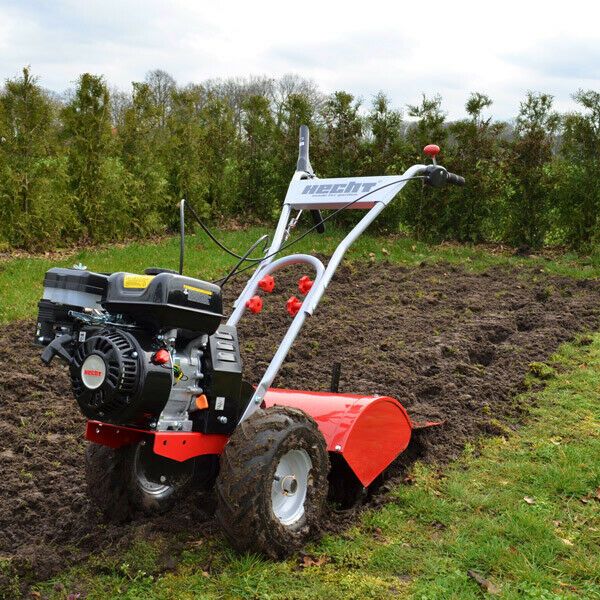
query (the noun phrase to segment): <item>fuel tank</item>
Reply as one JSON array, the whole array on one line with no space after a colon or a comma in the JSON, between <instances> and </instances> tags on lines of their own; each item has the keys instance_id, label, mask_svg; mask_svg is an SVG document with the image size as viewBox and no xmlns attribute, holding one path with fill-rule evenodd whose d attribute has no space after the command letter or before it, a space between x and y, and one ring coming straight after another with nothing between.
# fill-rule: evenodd
<instances>
[{"instance_id":1,"label":"fuel tank","mask_svg":"<svg viewBox=\"0 0 600 600\"><path fill-rule=\"evenodd\" d=\"M176 274L163 272L155 276L149 275L141 275L120 272L109 275L105 296L101 305L110 312L128 315L138 323L155 329L176 328L205 333L211 335L215 333L222 319L222 297L220 287L211 283Z\"/></svg>"}]
</instances>

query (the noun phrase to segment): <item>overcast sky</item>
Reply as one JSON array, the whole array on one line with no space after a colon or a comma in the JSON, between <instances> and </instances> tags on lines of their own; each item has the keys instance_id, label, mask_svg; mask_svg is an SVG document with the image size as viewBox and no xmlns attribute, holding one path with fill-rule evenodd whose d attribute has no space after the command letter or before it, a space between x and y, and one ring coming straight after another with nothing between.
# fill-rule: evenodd
<instances>
[{"instance_id":1,"label":"overcast sky","mask_svg":"<svg viewBox=\"0 0 600 600\"><path fill-rule=\"evenodd\" d=\"M0 0L0 79L17 76L23 66L30 65L43 86L59 92L71 86L82 72L102 73L112 85L128 90L131 82L141 80L149 69L161 68L171 73L179 83L198 82L208 78L255 75L277 76L292 72L314 80L324 92L345 89L369 102L379 90L384 90L397 108L418 101L421 93L440 93L451 118L461 117L469 91L482 91L493 98L492 114L499 118L513 117L527 89L552 93L559 111L574 107L569 95L579 88L600 90L600 2L573 0L567 2L519 0L422 2L340 1L190 0L50 0Z\"/></svg>"}]
</instances>

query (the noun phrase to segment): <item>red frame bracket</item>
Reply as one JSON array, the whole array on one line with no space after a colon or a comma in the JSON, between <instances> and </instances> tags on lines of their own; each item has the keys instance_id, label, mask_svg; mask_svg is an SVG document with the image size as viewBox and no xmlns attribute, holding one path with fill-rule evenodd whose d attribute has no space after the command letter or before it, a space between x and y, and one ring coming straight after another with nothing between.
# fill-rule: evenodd
<instances>
[{"instance_id":1,"label":"red frame bracket","mask_svg":"<svg viewBox=\"0 0 600 600\"><path fill-rule=\"evenodd\" d=\"M221 454L229 438L222 434L204 434L197 432L152 431L114 425L91 420L87 422L85 437L89 441L107 446L115 449L138 442L145 438L154 437L153 449L156 454L180 462L187 460L196 456L211 454Z\"/></svg>"},{"instance_id":2,"label":"red frame bracket","mask_svg":"<svg viewBox=\"0 0 600 600\"><path fill-rule=\"evenodd\" d=\"M270 388L265 397L264 406L282 405L300 408L315 419L326 441L328 451L341 454L363 485L367 486L408 446L413 430L443 425L443 421L413 422L402 405L396 399L384 396L366 396L362 395L275 389ZM153 450L158 455L181 462L200 455L221 454L229 438L222 434L204 434L197 432L153 431L113 425L96 421L88 421L85 438L93 442L116 448L135 443L143 439L153 438Z\"/></svg>"}]
</instances>

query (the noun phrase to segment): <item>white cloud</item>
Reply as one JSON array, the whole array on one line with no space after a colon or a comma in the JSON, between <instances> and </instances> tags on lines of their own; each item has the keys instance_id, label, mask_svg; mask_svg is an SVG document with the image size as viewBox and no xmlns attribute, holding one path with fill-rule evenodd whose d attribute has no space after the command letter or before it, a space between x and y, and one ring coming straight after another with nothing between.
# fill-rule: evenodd
<instances>
[{"instance_id":1,"label":"white cloud","mask_svg":"<svg viewBox=\"0 0 600 600\"><path fill-rule=\"evenodd\" d=\"M470 1L407 3L376 0L369 2L308 0L292 3L231 0L226 3L210 3L191 0L117 0L93 1L57 0L53 2L0 0L0 78L13 77L28 63L46 87L61 92L85 71L104 74L111 84L124 88L153 68L166 69L181 83L217 77L256 75L278 76L290 71L315 80L325 92L343 88L364 98L366 102L381 89L387 92L398 107L418 101L420 93L440 93L451 117L460 117L469 91L483 91L494 99L493 114L503 118L514 116L527 89L554 93L559 109L573 108L569 95L580 87L600 89L600 39L596 31L600 8L596 2L575 0L567 4L550 1L487 3Z\"/></svg>"}]
</instances>

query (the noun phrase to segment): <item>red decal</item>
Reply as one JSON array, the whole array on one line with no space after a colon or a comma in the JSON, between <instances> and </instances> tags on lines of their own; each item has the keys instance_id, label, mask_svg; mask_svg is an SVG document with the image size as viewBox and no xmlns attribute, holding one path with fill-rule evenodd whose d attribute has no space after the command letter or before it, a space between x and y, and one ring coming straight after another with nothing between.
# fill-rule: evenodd
<instances>
[{"instance_id":1,"label":"red decal","mask_svg":"<svg viewBox=\"0 0 600 600\"><path fill-rule=\"evenodd\" d=\"M84 375L94 376L96 377L100 377L103 375L101 371L95 370L85 369L84 371Z\"/></svg>"}]
</instances>

